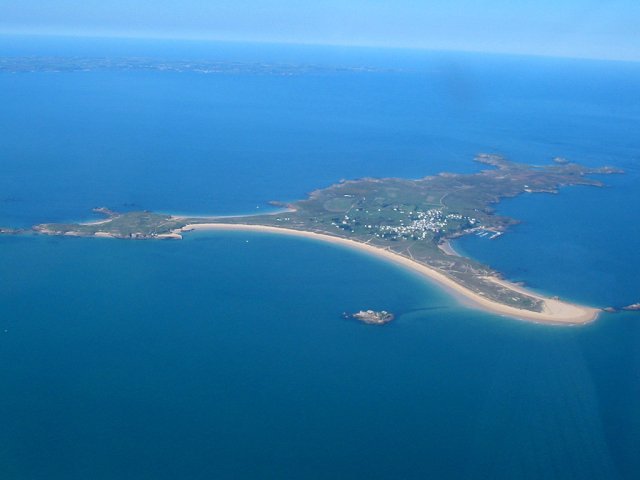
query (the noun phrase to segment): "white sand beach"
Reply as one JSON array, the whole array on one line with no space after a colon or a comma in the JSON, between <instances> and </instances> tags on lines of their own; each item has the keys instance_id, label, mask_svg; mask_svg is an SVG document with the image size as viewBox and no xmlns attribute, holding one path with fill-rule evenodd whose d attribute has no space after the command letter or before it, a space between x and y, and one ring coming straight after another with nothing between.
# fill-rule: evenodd
<instances>
[{"instance_id":1,"label":"white sand beach","mask_svg":"<svg viewBox=\"0 0 640 480\"><path fill-rule=\"evenodd\" d=\"M475 292L459 284L444 274L434 269L388 250L359 242L326 234L269 226L234 224L203 223L187 225L175 233L178 234L193 230L246 231L271 233L297 236L331 243L357 249L395 263L418 273L430 280L463 298L470 306L513 318L540 323L562 325L577 325L589 323L596 319L600 311L599 309L573 304L554 299L548 298L496 277L487 277L492 281L522 293L543 301L545 306L543 312L534 312L504 305L483 297Z\"/></svg>"}]
</instances>

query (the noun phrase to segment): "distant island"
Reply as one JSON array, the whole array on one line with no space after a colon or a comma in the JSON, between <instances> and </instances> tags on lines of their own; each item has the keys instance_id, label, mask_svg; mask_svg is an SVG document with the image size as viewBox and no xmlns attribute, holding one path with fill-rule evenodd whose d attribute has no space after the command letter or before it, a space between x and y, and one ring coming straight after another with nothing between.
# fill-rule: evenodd
<instances>
[{"instance_id":1,"label":"distant island","mask_svg":"<svg viewBox=\"0 0 640 480\"><path fill-rule=\"evenodd\" d=\"M471 234L496 239L518 221L494 214L492 205L504 198L535 192L557 193L560 186L583 185L601 187L604 183L588 176L623 173L614 167L590 168L557 157L552 164L539 166L516 163L497 155L481 154L474 160L490 167L477 173L465 174L443 173L414 180L394 178L368 178L346 181L312 192L307 199L291 203L271 202L284 210L279 213L236 217L185 217L146 212L117 213L104 208L96 210L107 217L102 221L74 224L43 224L32 227L37 233L52 235L89 236L134 239L180 239L184 233L194 229L248 230L298 235L356 248L380 256L418 272L458 295L473 306L514 318L546 323L567 324L581 324L593 321L601 310L544 297L503 279L499 273L472 259L460 256L451 247L448 240Z\"/></svg>"},{"instance_id":2,"label":"distant island","mask_svg":"<svg viewBox=\"0 0 640 480\"><path fill-rule=\"evenodd\" d=\"M60 73L108 71L134 71L168 73L186 73L227 75L240 74L275 76L294 76L312 74L355 73L370 73L395 71L388 69L363 65L358 66L331 65L295 63L251 62L229 61L215 61L203 59L181 60L167 58L145 57L119 57L63 56L12 56L10 57L0 57L0 72L15 73Z\"/></svg>"}]
</instances>

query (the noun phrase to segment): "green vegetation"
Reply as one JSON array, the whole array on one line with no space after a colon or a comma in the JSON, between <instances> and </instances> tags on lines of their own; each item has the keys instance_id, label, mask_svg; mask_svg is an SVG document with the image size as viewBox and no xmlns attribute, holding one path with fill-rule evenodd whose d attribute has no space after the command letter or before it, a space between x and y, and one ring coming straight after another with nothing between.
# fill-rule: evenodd
<instances>
[{"instance_id":1,"label":"green vegetation","mask_svg":"<svg viewBox=\"0 0 640 480\"><path fill-rule=\"evenodd\" d=\"M610 167L592 169L557 158L553 164L541 167L515 163L495 155L479 155L475 160L492 168L473 174L442 174L412 181L394 178L347 181L313 192L308 199L285 205L292 211L280 214L220 219L221 223L245 223L275 226L310 231L348 238L375 246L382 247L434 268L475 292L503 304L539 312L542 306L539 300L497 284L489 279L499 275L486 266L467 258L446 254L439 246L444 241L464 235L475 234L495 239L517 220L495 215L491 206L506 197L511 197L527 192L557 193L560 186L573 185L603 186L601 182L585 175L621 173Z\"/></svg>"},{"instance_id":2,"label":"green vegetation","mask_svg":"<svg viewBox=\"0 0 640 480\"><path fill-rule=\"evenodd\" d=\"M80 224L44 224L35 226L34 230L40 233L54 235L91 236L109 236L117 238L131 238L135 239L154 238L162 238L170 234L174 230L182 228L185 223L169 215L165 215L148 212L115 213L105 208L100 208L93 211L104 214L108 217L105 221Z\"/></svg>"},{"instance_id":3,"label":"green vegetation","mask_svg":"<svg viewBox=\"0 0 640 480\"><path fill-rule=\"evenodd\" d=\"M312 192L308 199L288 204L276 204L289 209L284 213L243 217L181 218L147 212L115 213L105 209L96 210L109 216L105 221L88 224L44 224L33 228L40 233L60 235L107 235L119 238L164 238L187 224L214 223L263 225L315 232L346 238L386 249L433 268L478 294L502 304L533 311L542 311L542 301L492 281L499 274L488 267L470 259L446 253L441 247L447 240L464 235L475 234L493 239L503 234L517 220L496 215L491 207L501 199L525 193L544 192L557 193L560 186L577 185L603 186L599 181L586 176L590 174L609 174L622 172L609 167L593 169L559 159L547 166L533 166L511 162L497 155L479 155L475 160L492 168L472 174L455 174L445 173L416 180L391 178L381 179L368 178L344 182Z\"/></svg>"}]
</instances>

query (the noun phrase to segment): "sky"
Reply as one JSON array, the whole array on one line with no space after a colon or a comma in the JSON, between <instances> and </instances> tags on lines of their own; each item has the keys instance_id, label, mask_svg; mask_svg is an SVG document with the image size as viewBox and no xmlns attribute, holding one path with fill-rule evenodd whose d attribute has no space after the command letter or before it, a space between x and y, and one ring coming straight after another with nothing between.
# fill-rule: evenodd
<instances>
[{"instance_id":1,"label":"sky","mask_svg":"<svg viewBox=\"0 0 640 480\"><path fill-rule=\"evenodd\" d=\"M235 41L420 48L435 50L471 51L640 61L640 0L306 0L0 0L0 33L13 33L199 39Z\"/></svg>"}]
</instances>

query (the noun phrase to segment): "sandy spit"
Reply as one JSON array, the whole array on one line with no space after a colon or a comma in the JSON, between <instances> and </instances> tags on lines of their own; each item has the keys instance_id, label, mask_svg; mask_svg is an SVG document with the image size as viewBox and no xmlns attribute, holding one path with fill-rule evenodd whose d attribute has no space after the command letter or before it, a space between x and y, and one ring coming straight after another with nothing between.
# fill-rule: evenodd
<instances>
[{"instance_id":1,"label":"sandy spit","mask_svg":"<svg viewBox=\"0 0 640 480\"><path fill-rule=\"evenodd\" d=\"M492 281L522 293L543 301L545 306L543 312L534 312L504 305L488 299L459 284L447 276L434 269L388 250L355 241L326 234L268 226L237 224L204 223L187 225L175 232L177 234L194 230L243 231L261 232L290 235L322 241L359 250L374 255L402 266L420 274L429 280L465 299L471 306L507 317L539 323L559 325L577 325L589 323L596 319L601 310L548 298L496 277L487 277Z\"/></svg>"}]
</instances>

